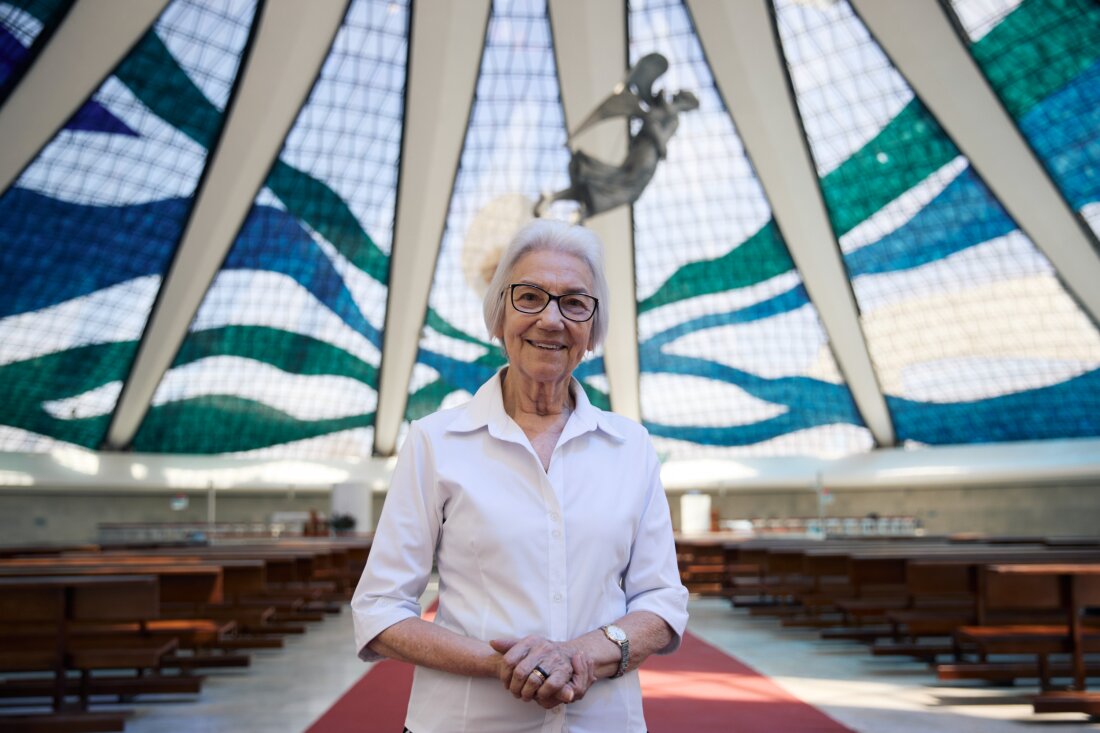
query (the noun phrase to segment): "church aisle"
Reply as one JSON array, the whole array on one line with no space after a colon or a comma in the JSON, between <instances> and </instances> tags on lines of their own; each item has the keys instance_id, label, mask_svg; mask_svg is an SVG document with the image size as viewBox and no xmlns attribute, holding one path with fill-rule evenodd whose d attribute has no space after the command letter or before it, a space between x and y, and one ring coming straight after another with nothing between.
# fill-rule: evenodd
<instances>
[{"instance_id":1,"label":"church aisle","mask_svg":"<svg viewBox=\"0 0 1100 733\"><path fill-rule=\"evenodd\" d=\"M719 599L693 599L689 629L699 637L767 676L783 688L858 733L973 733L1022 733L1043 725L1055 725L1060 733L1084 733L1098 730L1078 715L1034 715L1028 702L1029 687L999 689L977 685L939 685L930 671L920 663L871 658L859 644L820 641L813 632L780 628L776 621L751 617ZM352 650L352 624L349 610L312 625L305 636L288 638L286 648L255 654L251 669L210 673L201 695L194 702L139 702L126 725L127 733L193 733L235 730L302 733L368 672L369 666L357 660Z\"/></svg>"},{"instance_id":2,"label":"church aisle","mask_svg":"<svg viewBox=\"0 0 1100 733\"><path fill-rule=\"evenodd\" d=\"M269 733L301 733L371 667L355 657L350 609L344 608L339 616L328 616L321 622L309 624L307 634L287 636L284 649L253 652L252 666L246 669L213 671L207 674L201 695L192 702L139 702L131 707L136 713L126 721L125 733L220 733L224 731L265 731Z\"/></svg>"},{"instance_id":3,"label":"church aisle","mask_svg":"<svg viewBox=\"0 0 1100 733\"><path fill-rule=\"evenodd\" d=\"M778 620L749 616L745 610L732 608L725 599L709 598L691 602L689 630L768 677L792 694L859 733L975 733L1021 733L1052 724L1061 733L1095 733L1100 726L1088 724L1082 714L1034 714L1029 700L1036 689L1024 681L1015 687L991 687L979 682L940 683L928 666L920 662L871 656L865 646L856 642L822 641L816 631L780 627Z\"/></svg>"}]
</instances>

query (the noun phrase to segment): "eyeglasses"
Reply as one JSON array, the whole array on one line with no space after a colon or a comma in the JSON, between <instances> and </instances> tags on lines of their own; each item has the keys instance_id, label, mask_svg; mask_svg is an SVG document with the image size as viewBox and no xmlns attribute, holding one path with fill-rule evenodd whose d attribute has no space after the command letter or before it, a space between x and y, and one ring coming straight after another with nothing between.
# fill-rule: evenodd
<instances>
[{"instance_id":1,"label":"eyeglasses","mask_svg":"<svg viewBox=\"0 0 1100 733\"><path fill-rule=\"evenodd\" d=\"M535 285L518 283L509 285L512 306L521 313L530 314L541 313L551 301L557 301L559 311L564 318L576 322L586 322L592 318L598 306L598 299L585 293L567 293L555 296Z\"/></svg>"}]
</instances>

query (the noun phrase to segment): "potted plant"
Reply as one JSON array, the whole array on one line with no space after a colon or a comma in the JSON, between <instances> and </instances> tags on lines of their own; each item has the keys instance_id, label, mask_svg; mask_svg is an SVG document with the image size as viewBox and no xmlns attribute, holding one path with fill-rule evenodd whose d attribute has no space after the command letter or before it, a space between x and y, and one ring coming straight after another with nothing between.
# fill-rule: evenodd
<instances>
[{"instance_id":1,"label":"potted plant","mask_svg":"<svg viewBox=\"0 0 1100 733\"><path fill-rule=\"evenodd\" d=\"M355 528L357 523L356 519L353 515L349 514L334 513L331 517L329 523L331 529L337 533L351 533Z\"/></svg>"}]
</instances>

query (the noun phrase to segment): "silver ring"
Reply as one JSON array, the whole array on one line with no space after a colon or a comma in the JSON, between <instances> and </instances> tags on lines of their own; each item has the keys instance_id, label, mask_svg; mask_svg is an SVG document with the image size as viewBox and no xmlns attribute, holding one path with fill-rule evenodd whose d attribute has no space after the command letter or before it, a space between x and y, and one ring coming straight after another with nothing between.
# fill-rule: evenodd
<instances>
[{"instance_id":1,"label":"silver ring","mask_svg":"<svg viewBox=\"0 0 1100 733\"><path fill-rule=\"evenodd\" d=\"M540 678L538 683L541 687L541 684L545 683L549 676L549 675L540 665L536 665L536 667L532 671L528 677L537 676Z\"/></svg>"}]
</instances>

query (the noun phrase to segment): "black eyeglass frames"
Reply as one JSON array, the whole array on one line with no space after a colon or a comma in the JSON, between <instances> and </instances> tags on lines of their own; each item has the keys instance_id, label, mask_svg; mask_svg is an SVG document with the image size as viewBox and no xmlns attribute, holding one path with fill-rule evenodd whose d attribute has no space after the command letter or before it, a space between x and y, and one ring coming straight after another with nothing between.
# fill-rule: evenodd
<instances>
[{"instance_id":1,"label":"black eyeglass frames","mask_svg":"<svg viewBox=\"0 0 1100 733\"><path fill-rule=\"evenodd\" d=\"M598 306L598 299L585 293L567 293L559 295L553 295L538 286L524 283L515 283L508 286L512 305L517 311L527 314L536 314L542 312L551 301L557 301L559 311L564 318L576 322L586 322L593 317Z\"/></svg>"}]
</instances>

